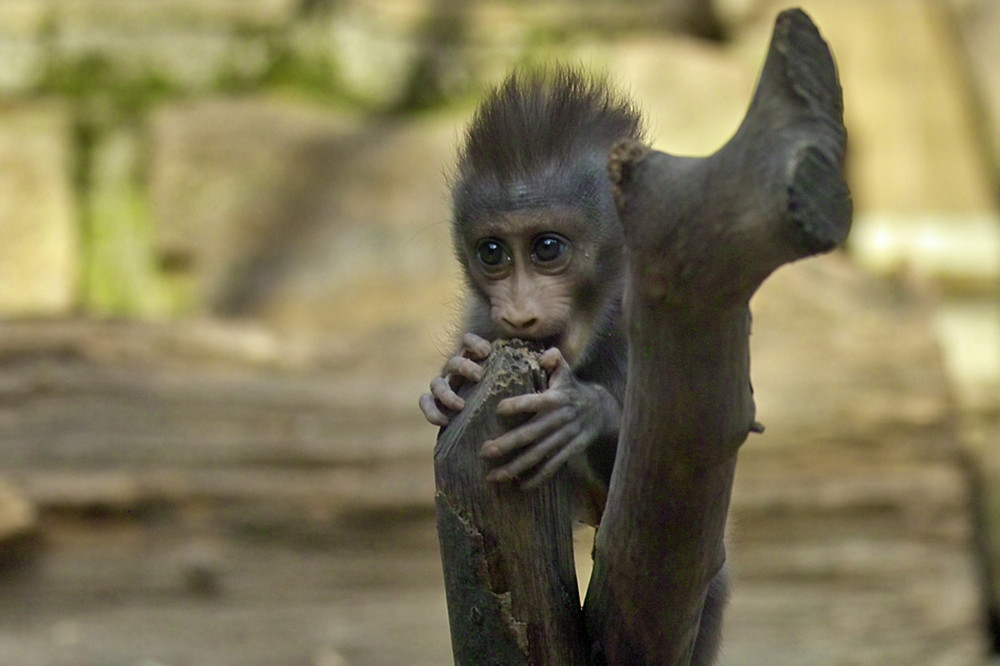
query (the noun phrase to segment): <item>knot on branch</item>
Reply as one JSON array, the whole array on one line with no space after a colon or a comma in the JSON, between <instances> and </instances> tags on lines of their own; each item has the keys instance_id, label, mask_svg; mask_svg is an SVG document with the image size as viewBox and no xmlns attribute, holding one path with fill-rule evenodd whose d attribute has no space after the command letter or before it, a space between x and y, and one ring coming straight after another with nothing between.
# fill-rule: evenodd
<instances>
[{"instance_id":1,"label":"knot on branch","mask_svg":"<svg viewBox=\"0 0 1000 666\"><path fill-rule=\"evenodd\" d=\"M844 241L849 228L852 208L849 191L846 184L840 176L840 155L833 156L817 146L807 146L793 159L794 169L787 192L789 224L787 228L787 242L804 256L828 252Z\"/></svg>"},{"instance_id":2,"label":"knot on branch","mask_svg":"<svg viewBox=\"0 0 1000 666\"><path fill-rule=\"evenodd\" d=\"M622 183L627 182L631 177L631 170L634 165L639 162L652 150L640 142L630 139L620 142L614 146L610 154L607 168L609 177L611 181L616 204L620 207L624 204L624 195L621 187Z\"/></svg>"}]
</instances>

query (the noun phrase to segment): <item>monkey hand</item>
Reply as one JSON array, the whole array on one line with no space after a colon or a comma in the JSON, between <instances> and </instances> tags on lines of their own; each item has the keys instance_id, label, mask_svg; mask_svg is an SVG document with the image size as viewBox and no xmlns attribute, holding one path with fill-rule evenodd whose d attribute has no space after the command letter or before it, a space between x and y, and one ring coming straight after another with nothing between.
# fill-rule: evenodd
<instances>
[{"instance_id":1,"label":"monkey hand","mask_svg":"<svg viewBox=\"0 0 1000 666\"><path fill-rule=\"evenodd\" d=\"M529 412L535 414L529 421L497 438L484 442L480 456L500 463L487 477L490 481L505 482L517 479L524 488L533 488L552 477L559 468L603 436L616 437L620 425L621 409L616 400L603 386L579 381L559 350L552 347L539 358L539 364L549 372L549 388L543 392L504 399L498 404L497 413L503 416Z\"/></svg>"},{"instance_id":2,"label":"monkey hand","mask_svg":"<svg viewBox=\"0 0 1000 666\"><path fill-rule=\"evenodd\" d=\"M461 350L447 361L441 375L433 379L430 384L430 391L420 396L419 405L427 421L434 425L444 427L450 422L444 410L459 411L464 408L465 402L456 392L466 381L478 382L482 379L483 367L477 362L485 359L491 353L491 345L487 340L473 333L467 333L463 336Z\"/></svg>"}]
</instances>

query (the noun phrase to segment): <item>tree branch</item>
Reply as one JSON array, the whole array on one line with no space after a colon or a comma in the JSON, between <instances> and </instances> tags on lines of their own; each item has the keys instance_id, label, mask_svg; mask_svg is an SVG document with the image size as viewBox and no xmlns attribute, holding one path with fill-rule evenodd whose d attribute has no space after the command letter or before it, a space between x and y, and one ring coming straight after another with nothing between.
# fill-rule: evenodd
<instances>
[{"instance_id":1,"label":"tree branch","mask_svg":"<svg viewBox=\"0 0 1000 666\"><path fill-rule=\"evenodd\" d=\"M628 385L618 451L608 501L595 546L595 566L584 608L589 635L608 664L689 664L708 585L725 561L723 537L738 448L755 425L749 370L750 297L769 274L784 263L832 249L847 237L852 204L841 174L845 138L841 92L832 58L814 25L802 11L792 10L780 14L760 79L745 120L733 138L715 154L704 158L682 158L660 153L630 141L615 148L609 168L626 237L630 273L626 299L630 344Z\"/></svg>"}]
</instances>

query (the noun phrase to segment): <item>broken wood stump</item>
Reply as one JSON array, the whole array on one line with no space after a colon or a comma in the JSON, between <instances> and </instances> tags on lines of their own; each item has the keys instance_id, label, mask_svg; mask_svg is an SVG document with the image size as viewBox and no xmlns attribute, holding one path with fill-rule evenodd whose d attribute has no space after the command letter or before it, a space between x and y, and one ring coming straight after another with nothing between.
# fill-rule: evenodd
<instances>
[{"instance_id":1,"label":"broken wood stump","mask_svg":"<svg viewBox=\"0 0 1000 666\"><path fill-rule=\"evenodd\" d=\"M455 663L470 666L547 664L572 666L586 663L581 608L574 567L571 519L571 494L565 469L536 490L525 491L515 485L488 482L489 463L478 456L482 443L512 429L525 420L524 415L501 417L496 414L496 407L503 398L544 390L548 378L537 362L538 354L519 341L496 341L480 383L459 390L467 405L440 434L434 453L438 526Z\"/></svg>"}]
</instances>

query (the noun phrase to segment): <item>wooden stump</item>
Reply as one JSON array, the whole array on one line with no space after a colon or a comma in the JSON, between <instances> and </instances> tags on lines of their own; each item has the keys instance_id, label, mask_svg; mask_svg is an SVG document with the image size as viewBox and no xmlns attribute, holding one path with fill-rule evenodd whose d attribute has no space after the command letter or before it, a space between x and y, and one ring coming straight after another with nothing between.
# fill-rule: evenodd
<instances>
[{"instance_id":1,"label":"wooden stump","mask_svg":"<svg viewBox=\"0 0 1000 666\"><path fill-rule=\"evenodd\" d=\"M570 493L565 470L543 487L525 492L515 485L487 482L488 463L478 456L482 442L508 431L525 420L497 417L496 406L504 398L545 389L546 375L537 362L538 355L517 341L496 342L480 383L465 387L466 406L440 434L434 454L438 524L455 663L469 666L546 664L571 666L585 663L581 611L573 559Z\"/></svg>"}]
</instances>

